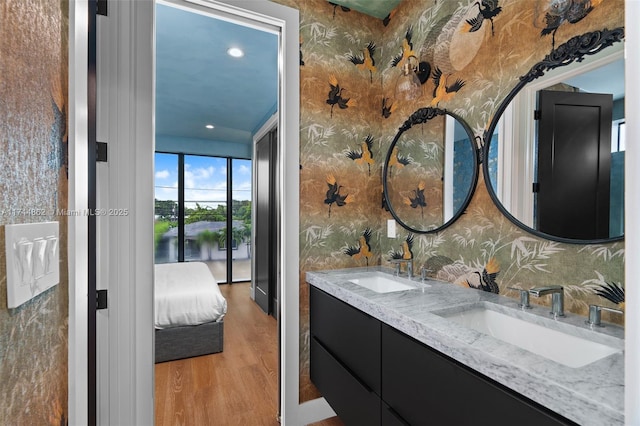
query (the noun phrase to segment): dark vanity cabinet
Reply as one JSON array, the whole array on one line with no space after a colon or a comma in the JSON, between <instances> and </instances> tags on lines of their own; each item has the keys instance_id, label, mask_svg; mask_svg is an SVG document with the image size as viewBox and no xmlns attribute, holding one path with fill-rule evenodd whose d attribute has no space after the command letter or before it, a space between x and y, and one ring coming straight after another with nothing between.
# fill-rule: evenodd
<instances>
[{"instance_id":1,"label":"dark vanity cabinet","mask_svg":"<svg viewBox=\"0 0 640 426\"><path fill-rule=\"evenodd\" d=\"M310 287L311 367L311 379L340 418L348 425L380 425L381 391L380 350L381 322L314 287Z\"/></svg>"},{"instance_id":2,"label":"dark vanity cabinet","mask_svg":"<svg viewBox=\"0 0 640 426\"><path fill-rule=\"evenodd\" d=\"M564 425L573 423L412 338L324 292L311 285L310 289L311 379L340 418L348 425L361 425L365 426L448 425Z\"/></svg>"},{"instance_id":3,"label":"dark vanity cabinet","mask_svg":"<svg viewBox=\"0 0 640 426\"><path fill-rule=\"evenodd\" d=\"M536 426L574 424L565 419L560 419L533 402L476 372L460 364L437 351L384 324L382 324L382 376L383 388L382 397L408 424L417 425L501 425Z\"/></svg>"}]
</instances>

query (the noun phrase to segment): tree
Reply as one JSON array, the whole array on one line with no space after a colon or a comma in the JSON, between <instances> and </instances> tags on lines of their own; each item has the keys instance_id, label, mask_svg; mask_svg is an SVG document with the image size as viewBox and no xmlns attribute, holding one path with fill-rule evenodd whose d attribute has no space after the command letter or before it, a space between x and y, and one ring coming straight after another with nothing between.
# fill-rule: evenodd
<instances>
[{"instance_id":1,"label":"tree","mask_svg":"<svg viewBox=\"0 0 640 426\"><path fill-rule=\"evenodd\" d=\"M232 227L232 238L237 244L241 244L244 240L245 236L245 230L244 226L242 227ZM218 230L219 237L218 241L220 247L226 247L227 236L227 232L226 227Z\"/></svg>"},{"instance_id":2,"label":"tree","mask_svg":"<svg viewBox=\"0 0 640 426\"><path fill-rule=\"evenodd\" d=\"M173 222L177 221L178 215L178 203L174 201L170 200L161 200L155 199L155 214L159 220Z\"/></svg>"},{"instance_id":3,"label":"tree","mask_svg":"<svg viewBox=\"0 0 640 426\"><path fill-rule=\"evenodd\" d=\"M188 224L203 221L218 222L222 222L226 221L226 207L223 205L218 205L216 209L209 207L204 207L197 203L195 209L185 209L185 223Z\"/></svg>"},{"instance_id":4,"label":"tree","mask_svg":"<svg viewBox=\"0 0 640 426\"><path fill-rule=\"evenodd\" d=\"M166 221L158 221L154 223L154 240L155 244L154 244L156 251L161 240L163 235L171 228L170 223Z\"/></svg>"},{"instance_id":5,"label":"tree","mask_svg":"<svg viewBox=\"0 0 640 426\"><path fill-rule=\"evenodd\" d=\"M234 200L233 203L233 207L232 212L234 220L242 220L245 224L251 222L251 201L247 200L238 201Z\"/></svg>"},{"instance_id":6,"label":"tree","mask_svg":"<svg viewBox=\"0 0 640 426\"><path fill-rule=\"evenodd\" d=\"M205 245L208 245L208 259L211 259L211 248L213 244L219 240L219 233L214 231L208 230L204 230L197 235L196 241L199 246L202 247Z\"/></svg>"}]
</instances>

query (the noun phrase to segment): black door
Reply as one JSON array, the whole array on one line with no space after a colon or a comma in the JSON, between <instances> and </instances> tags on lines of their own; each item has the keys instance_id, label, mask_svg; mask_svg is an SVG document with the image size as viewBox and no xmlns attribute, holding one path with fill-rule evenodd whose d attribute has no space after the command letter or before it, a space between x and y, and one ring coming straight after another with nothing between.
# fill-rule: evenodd
<instances>
[{"instance_id":1,"label":"black door","mask_svg":"<svg viewBox=\"0 0 640 426\"><path fill-rule=\"evenodd\" d=\"M255 301L266 314L275 314L274 301L276 294L275 288L277 267L276 263L277 255L277 224L275 210L275 181L277 142L277 135L276 130L272 130L260 139L256 145L256 214L254 250L255 262Z\"/></svg>"},{"instance_id":2,"label":"black door","mask_svg":"<svg viewBox=\"0 0 640 426\"><path fill-rule=\"evenodd\" d=\"M576 239L596 239L609 237L609 211L612 105L612 95L553 91L539 91L538 96L538 107L540 114L538 125L538 153L537 162L538 190L536 208L537 229L547 234Z\"/></svg>"}]
</instances>

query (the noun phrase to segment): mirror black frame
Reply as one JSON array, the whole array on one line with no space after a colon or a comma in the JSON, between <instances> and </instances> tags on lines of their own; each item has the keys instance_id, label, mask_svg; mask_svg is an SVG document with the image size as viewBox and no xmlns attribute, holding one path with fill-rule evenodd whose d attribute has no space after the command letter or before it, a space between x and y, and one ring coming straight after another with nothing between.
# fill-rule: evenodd
<instances>
[{"instance_id":1,"label":"mirror black frame","mask_svg":"<svg viewBox=\"0 0 640 426\"><path fill-rule=\"evenodd\" d=\"M484 159L482 168L486 187L489 194L497 208L513 223L520 228L538 237L559 242L573 244L593 244L620 241L624 239L624 234L618 237L587 240L566 238L545 233L527 226L512 215L502 204L494 190L490 177L488 161L490 142L495 129L504 111L513 99L526 84L542 76L547 72L559 67L568 65L574 62L582 62L585 56L593 55L617 42L624 41L624 26L612 30L604 29L600 31L589 32L572 38L549 53L544 59L533 66L528 73L521 77L518 83L501 103L494 115L492 120L483 135L483 145L482 158Z\"/></svg>"},{"instance_id":2,"label":"mirror black frame","mask_svg":"<svg viewBox=\"0 0 640 426\"><path fill-rule=\"evenodd\" d=\"M440 232L455 222L466 210L469 204L477 186L479 171L479 153L480 149L476 145L476 137L471 129L465 121L459 116L447 110L438 108L426 107L417 110L407 119L399 129L388 150L384 164L382 173L383 187L383 203L391 214L397 223L411 232L418 234L430 234ZM443 115L448 115L457 120L467 133L472 150L474 159L473 164L473 175L471 184L469 190L465 199L461 206L449 220L438 227L427 230L421 230L413 228L400 219L389 201L388 186L387 180L389 164L393 150L402 134L411 128L415 125L425 123L434 118Z\"/></svg>"}]
</instances>

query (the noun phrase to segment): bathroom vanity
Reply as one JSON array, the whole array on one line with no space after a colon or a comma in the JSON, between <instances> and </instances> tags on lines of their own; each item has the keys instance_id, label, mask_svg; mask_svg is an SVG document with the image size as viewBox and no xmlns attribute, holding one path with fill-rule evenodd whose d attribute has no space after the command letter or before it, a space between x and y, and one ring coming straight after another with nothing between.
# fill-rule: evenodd
<instances>
[{"instance_id":1,"label":"bathroom vanity","mask_svg":"<svg viewBox=\"0 0 640 426\"><path fill-rule=\"evenodd\" d=\"M624 382L623 329L613 325L593 329L584 323L586 318L570 314L556 321L548 314L549 308L538 306L525 310L518 308L516 300L436 281L409 280L370 268L306 273L310 287L310 321L311 379L344 422L349 425L409 425L432 424L445 425L486 424L499 425L624 424ZM475 326L480 323L515 331L516 336L500 335Z\"/></svg>"}]
</instances>

